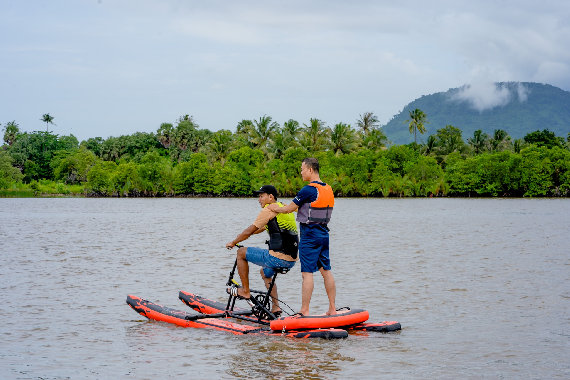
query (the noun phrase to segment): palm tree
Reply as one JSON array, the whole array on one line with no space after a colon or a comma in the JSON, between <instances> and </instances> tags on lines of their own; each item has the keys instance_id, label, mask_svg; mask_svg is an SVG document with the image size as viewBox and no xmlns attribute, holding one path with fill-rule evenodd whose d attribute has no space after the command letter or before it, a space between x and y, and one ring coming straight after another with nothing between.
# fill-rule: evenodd
<instances>
[{"instance_id":1,"label":"palm tree","mask_svg":"<svg viewBox=\"0 0 570 380\"><path fill-rule=\"evenodd\" d=\"M256 147L260 148L265 151L266 149L267 143L271 136L271 134L278 126L278 122L272 122L272 118L265 115L258 120L254 120L253 124L249 126L248 131L248 135L249 139L254 145Z\"/></svg>"},{"instance_id":2,"label":"palm tree","mask_svg":"<svg viewBox=\"0 0 570 380\"><path fill-rule=\"evenodd\" d=\"M250 121L252 120L246 120L244 119L237 124L236 131L237 134L242 134L247 133L247 130L254 124Z\"/></svg>"},{"instance_id":3,"label":"palm tree","mask_svg":"<svg viewBox=\"0 0 570 380\"><path fill-rule=\"evenodd\" d=\"M297 121L292 119L290 119L283 124L282 131L285 138L285 143L287 144L286 148L293 147L299 144L297 140L302 130L302 129Z\"/></svg>"},{"instance_id":4,"label":"palm tree","mask_svg":"<svg viewBox=\"0 0 570 380\"><path fill-rule=\"evenodd\" d=\"M175 131L173 125L170 123L162 123L159 128L157 132L157 138L163 147L168 149L170 146L174 137L174 133Z\"/></svg>"},{"instance_id":5,"label":"palm tree","mask_svg":"<svg viewBox=\"0 0 570 380\"><path fill-rule=\"evenodd\" d=\"M10 146L13 144L20 132L19 129L19 125L14 121L10 121L12 122L8 122L4 128L5 133L4 134L4 142Z\"/></svg>"},{"instance_id":6,"label":"palm tree","mask_svg":"<svg viewBox=\"0 0 570 380\"><path fill-rule=\"evenodd\" d=\"M269 141L267 143L267 148L268 152L272 158L281 158L287 149L290 148L297 147L299 143L297 138L301 131L298 121L291 119L286 121L281 128L277 127L272 131Z\"/></svg>"},{"instance_id":7,"label":"palm tree","mask_svg":"<svg viewBox=\"0 0 570 380\"><path fill-rule=\"evenodd\" d=\"M496 151L504 149L510 142L510 137L507 133L507 132L501 129L496 129L493 136L491 140L491 144L493 151Z\"/></svg>"},{"instance_id":8,"label":"palm tree","mask_svg":"<svg viewBox=\"0 0 570 380\"><path fill-rule=\"evenodd\" d=\"M215 160L219 160L222 165L224 165L225 160L229 152L230 152L233 141L233 135L231 131L222 129L213 133L209 141L206 146L208 151L210 152Z\"/></svg>"},{"instance_id":9,"label":"palm tree","mask_svg":"<svg viewBox=\"0 0 570 380\"><path fill-rule=\"evenodd\" d=\"M49 124L53 124L54 117L53 117L47 113L45 114L44 114L40 120L46 123L46 132L49 132L48 128L49 126Z\"/></svg>"},{"instance_id":10,"label":"palm tree","mask_svg":"<svg viewBox=\"0 0 570 380\"><path fill-rule=\"evenodd\" d=\"M387 137L381 129L377 127L372 127L368 132L362 139L361 143L364 148L373 150L377 150L385 148L388 141Z\"/></svg>"},{"instance_id":11,"label":"palm tree","mask_svg":"<svg viewBox=\"0 0 570 380\"><path fill-rule=\"evenodd\" d=\"M183 151L184 151L191 147L195 138L197 128L193 121L191 117L189 118L180 119L178 124L173 131L172 137L172 141L176 147Z\"/></svg>"},{"instance_id":12,"label":"palm tree","mask_svg":"<svg viewBox=\"0 0 570 380\"><path fill-rule=\"evenodd\" d=\"M288 134L284 128L277 128L271 133L271 137L267 144L267 151L270 157L270 158L274 158L281 159L285 151L288 147Z\"/></svg>"},{"instance_id":13,"label":"palm tree","mask_svg":"<svg viewBox=\"0 0 570 380\"><path fill-rule=\"evenodd\" d=\"M358 119L357 121L357 125L363 135L368 135L371 131L379 126L379 121L375 114L371 112L365 112L364 114L360 115L359 121Z\"/></svg>"},{"instance_id":14,"label":"palm tree","mask_svg":"<svg viewBox=\"0 0 570 380\"><path fill-rule=\"evenodd\" d=\"M330 136L332 147L333 152L338 155L342 153L347 153L351 151L355 148L356 144L356 137L354 131L349 124L342 123L337 123L331 131Z\"/></svg>"},{"instance_id":15,"label":"palm tree","mask_svg":"<svg viewBox=\"0 0 570 380\"><path fill-rule=\"evenodd\" d=\"M309 125L305 124L301 138L301 145L305 147L308 151L312 152L321 151L326 149L328 144L329 129L325 128L325 124L320 120L315 118L311 118Z\"/></svg>"},{"instance_id":16,"label":"palm tree","mask_svg":"<svg viewBox=\"0 0 570 380\"><path fill-rule=\"evenodd\" d=\"M473 147L475 154L479 154L484 151L488 141L489 136L485 133L484 133L479 129L474 132L473 138L469 138L468 141L469 145Z\"/></svg>"},{"instance_id":17,"label":"palm tree","mask_svg":"<svg viewBox=\"0 0 570 380\"><path fill-rule=\"evenodd\" d=\"M426 129L424 124L428 123L426 119L427 115L421 110L416 108L412 111L409 111L409 115L410 119L406 120L409 126L409 130L410 134L414 133L414 141L417 145L417 132L420 132L421 134L425 133Z\"/></svg>"},{"instance_id":18,"label":"palm tree","mask_svg":"<svg viewBox=\"0 0 570 380\"><path fill-rule=\"evenodd\" d=\"M424 153L426 155L428 155L434 151L434 150L437 146L437 140L435 135L429 135L427 139L426 143L423 147Z\"/></svg>"},{"instance_id":19,"label":"palm tree","mask_svg":"<svg viewBox=\"0 0 570 380\"><path fill-rule=\"evenodd\" d=\"M249 135L248 137L249 130L253 125L252 121L244 119L237 124L236 128L236 132L234 136L234 144L236 148L243 146L247 146L254 149L254 144L249 141Z\"/></svg>"}]
</instances>

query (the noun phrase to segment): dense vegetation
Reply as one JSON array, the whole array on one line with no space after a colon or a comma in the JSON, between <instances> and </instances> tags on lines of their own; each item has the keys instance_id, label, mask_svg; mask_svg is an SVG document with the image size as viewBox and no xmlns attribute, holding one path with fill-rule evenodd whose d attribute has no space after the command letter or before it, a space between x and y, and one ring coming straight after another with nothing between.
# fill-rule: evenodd
<instances>
[{"instance_id":1,"label":"dense vegetation","mask_svg":"<svg viewBox=\"0 0 570 380\"><path fill-rule=\"evenodd\" d=\"M97 137L80 142L73 136L58 136L48 132L21 132L16 121L3 125L4 143L0 150L0 195L47 194L83 194L89 196L246 196L255 188L267 183L274 184L283 196L293 196L302 185L299 170L301 159L315 155L321 162L321 177L330 184L339 196L566 196L570 193L570 143L546 129L527 134L524 139L512 140L504 130L497 129L491 136L478 129L465 143L460 129L449 124L428 137L426 144L390 145L373 113L364 113L357 122L355 128L342 122L328 128L321 120L313 119L303 126L292 119L280 125L267 116L238 123L235 133L225 130L213 132L199 127L189 115L181 117L175 124L163 123L155 133L141 133L104 139ZM410 119L404 128L411 134L421 133L427 115L422 112L410 112ZM43 119L48 127L52 119L47 113Z\"/></svg>"},{"instance_id":2,"label":"dense vegetation","mask_svg":"<svg viewBox=\"0 0 570 380\"><path fill-rule=\"evenodd\" d=\"M414 136L409 134L405 127L409 112L415 109L420 109L428 115L429 122L425 126L427 130L422 142L426 137L449 124L461 129L465 137L472 136L475 131L480 129L491 136L496 129L504 130L514 139L522 138L531 131L547 129L560 136L565 136L570 130L570 93L554 86L528 82L501 82L489 87L486 91L471 89L464 87L451 89L447 91L423 96L406 105L401 112L396 115L382 128L384 132L391 141L398 144L406 144L414 141Z\"/></svg>"}]
</instances>

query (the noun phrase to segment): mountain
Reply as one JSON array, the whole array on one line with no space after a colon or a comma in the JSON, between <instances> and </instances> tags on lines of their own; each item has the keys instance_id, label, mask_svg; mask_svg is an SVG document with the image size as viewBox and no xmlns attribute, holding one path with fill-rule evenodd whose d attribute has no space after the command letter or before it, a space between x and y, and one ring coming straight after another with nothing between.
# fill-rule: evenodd
<instances>
[{"instance_id":1,"label":"mountain","mask_svg":"<svg viewBox=\"0 0 570 380\"><path fill-rule=\"evenodd\" d=\"M496 129L503 129L514 139L521 138L532 131L547 129L564 138L570 133L570 92L550 85L528 82L501 82L485 84L468 85L443 92L423 96L406 105L403 110L392 118L382 129L390 141L396 144L406 144L414 141L408 126L409 112L417 108L423 111L427 116L426 132L422 135L418 133L418 143L426 141L428 136L449 124L462 130L465 142L478 128L491 136Z\"/></svg>"}]
</instances>

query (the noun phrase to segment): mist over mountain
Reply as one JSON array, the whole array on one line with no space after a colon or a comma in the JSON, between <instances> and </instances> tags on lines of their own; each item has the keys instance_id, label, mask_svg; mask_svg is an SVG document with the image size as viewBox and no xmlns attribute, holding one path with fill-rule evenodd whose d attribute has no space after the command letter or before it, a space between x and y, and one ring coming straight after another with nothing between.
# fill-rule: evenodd
<instances>
[{"instance_id":1,"label":"mist over mountain","mask_svg":"<svg viewBox=\"0 0 570 380\"><path fill-rule=\"evenodd\" d=\"M496 129L503 129L514 139L521 138L530 132L538 130L548 129L557 135L565 138L570 131L570 92L550 85L530 82L501 82L466 85L443 92L423 96L406 105L403 110L392 118L382 129L393 144L406 144L414 141L408 126L409 112L419 107L427 116L426 133L418 135L418 143L426 141L428 136L449 124L462 130L464 141L473 136L473 132L479 129L491 136Z\"/></svg>"}]
</instances>

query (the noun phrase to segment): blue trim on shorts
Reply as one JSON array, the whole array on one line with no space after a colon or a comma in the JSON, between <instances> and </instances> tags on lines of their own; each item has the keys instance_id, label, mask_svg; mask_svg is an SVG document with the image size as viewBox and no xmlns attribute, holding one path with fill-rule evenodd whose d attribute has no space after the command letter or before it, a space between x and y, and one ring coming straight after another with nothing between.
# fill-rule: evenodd
<instances>
[{"instance_id":1,"label":"blue trim on shorts","mask_svg":"<svg viewBox=\"0 0 570 380\"><path fill-rule=\"evenodd\" d=\"M269 250L261 248L253 247L247 247L246 256L247 261L262 267L265 277L270 278L275 274L274 268L291 268L295 265L295 261L287 261L276 257L269 254Z\"/></svg>"},{"instance_id":2,"label":"blue trim on shorts","mask_svg":"<svg viewBox=\"0 0 570 380\"><path fill-rule=\"evenodd\" d=\"M313 273L317 271L321 268L325 270L331 270L329 254L329 234L326 226L305 224L301 223L300 228L299 256L301 264L301 272L306 272Z\"/></svg>"}]
</instances>

